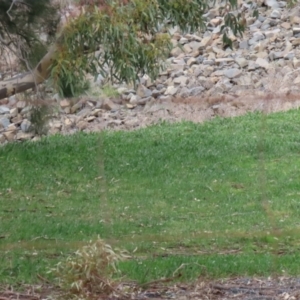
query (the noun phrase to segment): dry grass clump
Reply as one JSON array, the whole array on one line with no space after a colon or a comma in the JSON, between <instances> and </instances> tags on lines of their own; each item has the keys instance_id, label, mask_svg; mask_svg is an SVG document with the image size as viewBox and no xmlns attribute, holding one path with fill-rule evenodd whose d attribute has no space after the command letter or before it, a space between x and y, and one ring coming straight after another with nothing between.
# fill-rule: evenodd
<instances>
[{"instance_id":1,"label":"dry grass clump","mask_svg":"<svg viewBox=\"0 0 300 300\"><path fill-rule=\"evenodd\" d=\"M86 299L101 295L108 295L115 291L114 286L115 280L113 279L113 275L118 274L117 262L128 257L122 251L114 251L111 246L105 243L102 239L99 239L95 242L91 242L67 258L66 261L58 263L55 268L50 271L53 274L57 276L59 286L65 291L61 298L68 299Z\"/></svg>"}]
</instances>

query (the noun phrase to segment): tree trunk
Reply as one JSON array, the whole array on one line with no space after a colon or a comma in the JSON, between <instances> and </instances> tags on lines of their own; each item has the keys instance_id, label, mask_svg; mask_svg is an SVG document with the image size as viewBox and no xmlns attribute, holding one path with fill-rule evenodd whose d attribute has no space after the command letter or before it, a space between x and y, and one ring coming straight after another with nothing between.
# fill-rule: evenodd
<instances>
[{"instance_id":1,"label":"tree trunk","mask_svg":"<svg viewBox=\"0 0 300 300\"><path fill-rule=\"evenodd\" d=\"M54 60L54 56L57 48L56 46L52 46L46 55L42 59L36 67L31 71L6 80L0 82L0 100L15 94L23 92L29 89L35 88L38 85L44 82L49 77L51 72L50 67Z\"/></svg>"}]
</instances>

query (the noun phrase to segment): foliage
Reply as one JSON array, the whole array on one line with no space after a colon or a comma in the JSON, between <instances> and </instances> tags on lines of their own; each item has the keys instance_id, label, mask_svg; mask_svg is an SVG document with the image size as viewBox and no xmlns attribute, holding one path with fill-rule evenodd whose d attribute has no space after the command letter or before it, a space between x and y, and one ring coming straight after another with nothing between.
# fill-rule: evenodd
<instances>
[{"instance_id":1,"label":"foliage","mask_svg":"<svg viewBox=\"0 0 300 300\"><path fill-rule=\"evenodd\" d=\"M112 80L136 83L139 77L145 73L149 75L151 79L155 79L164 67L166 59L169 55L172 45L170 38L169 29L177 25L182 32L192 32L205 28L205 19L203 15L209 8L209 1L197 0L175 0L171 1L161 0L141 0L123 1L119 0L105 1L81 1L82 10L79 16L69 21L64 30L59 40L59 50L53 66L51 76L58 88L62 88L61 73L71 86L74 86L84 78L86 72L93 73L96 77L99 73L103 76L110 76ZM234 34L240 34L244 29L240 22L241 16L225 11L226 23L223 29L225 33L231 28ZM230 8L236 8L237 4L235 0L229 0ZM94 53L89 55L83 55L86 53ZM228 37L224 42L229 42Z\"/></svg>"},{"instance_id":2,"label":"foliage","mask_svg":"<svg viewBox=\"0 0 300 300\"><path fill-rule=\"evenodd\" d=\"M53 1L33 1L27 0L11 6L11 0L0 0L0 46L13 42L15 47L21 45L21 57L28 67L32 68L45 52L49 45L39 38L39 33L47 33L57 50L56 57L51 57L51 83L58 89L60 93L67 96L75 94L86 89L85 80L86 73L90 73L96 76L100 74L105 77L110 77L111 81L118 81L135 84L141 75L146 74L153 80L165 66L166 59L169 55L172 45L170 38L170 29L176 26L183 32L194 32L205 28L205 14L217 2L208 0L82 0L73 2L77 7L64 22L61 29L57 31L59 16L59 6L55 6ZM241 35L245 28L245 21L243 15L239 10L237 0L229 0L219 9L224 18L224 25L221 29L224 44L232 46L230 35Z\"/></svg>"},{"instance_id":3,"label":"foliage","mask_svg":"<svg viewBox=\"0 0 300 300\"><path fill-rule=\"evenodd\" d=\"M53 41L55 36L59 20L58 7L54 4L52 0L29 0L17 1L13 4L13 0L0 0L0 55L5 46L17 53L23 66L25 66L25 59L29 65L25 67L34 67L36 63L40 60L47 51L47 45L40 39L39 34L44 33L48 35L49 41Z\"/></svg>"},{"instance_id":4,"label":"foliage","mask_svg":"<svg viewBox=\"0 0 300 300\"><path fill-rule=\"evenodd\" d=\"M47 126L50 119L51 110L50 106L45 103L41 104L35 104L32 108L31 106L29 119L31 123L31 129L35 134L42 135L47 133L48 132L48 128Z\"/></svg>"},{"instance_id":5,"label":"foliage","mask_svg":"<svg viewBox=\"0 0 300 300\"><path fill-rule=\"evenodd\" d=\"M68 257L65 262L58 263L55 269L53 269L49 272L55 273L58 279L60 286L67 292L64 296L68 299L78 297L81 299L89 298L89 295L103 294L109 294L114 290L112 284L113 282L112 275L119 272L115 264L126 257L124 254L115 252L111 247L99 238L95 243L90 242L87 246L82 247L82 249L76 251L75 254Z\"/></svg>"}]
</instances>

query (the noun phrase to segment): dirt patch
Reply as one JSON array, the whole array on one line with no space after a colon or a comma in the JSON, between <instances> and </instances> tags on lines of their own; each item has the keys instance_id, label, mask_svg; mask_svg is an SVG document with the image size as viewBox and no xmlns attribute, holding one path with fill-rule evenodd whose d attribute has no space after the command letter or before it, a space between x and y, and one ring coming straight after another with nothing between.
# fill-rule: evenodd
<instances>
[{"instance_id":1,"label":"dirt patch","mask_svg":"<svg viewBox=\"0 0 300 300\"><path fill-rule=\"evenodd\" d=\"M111 126L111 129L122 130L130 130L156 124L162 121L171 122L189 121L197 123L201 123L212 119L219 116L223 118L240 116L250 112L259 112L270 113L282 111L286 111L292 109L298 109L300 106L300 95L286 94L282 95L260 94L255 92L238 96L227 95L220 97L203 98L199 97L183 99L184 98L176 98L169 100L152 100L143 107L137 107L131 110L125 110L115 116L116 119L121 121L115 126ZM97 131L99 126L97 123L91 123L86 131Z\"/></svg>"},{"instance_id":2,"label":"dirt patch","mask_svg":"<svg viewBox=\"0 0 300 300\"><path fill-rule=\"evenodd\" d=\"M215 280L209 281L200 279L191 284L186 284L180 283L172 285L168 285L156 283L151 285L144 289L133 283L123 283L116 287L116 292L112 295L91 295L91 299L105 299L109 300L120 299L131 299L135 300L150 299L154 300L171 299L185 300L192 299L198 300L202 299L219 300L233 299L244 300L275 300L279 299L290 300L300 299L300 278L281 277L275 278L250 278L244 277L242 278L236 278ZM0 290L0 300L39 300L49 298L55 299L59 295L59 291L53 287L49 286L27 286L21 294L9 288Z\"/></svg>"}]
</instances>

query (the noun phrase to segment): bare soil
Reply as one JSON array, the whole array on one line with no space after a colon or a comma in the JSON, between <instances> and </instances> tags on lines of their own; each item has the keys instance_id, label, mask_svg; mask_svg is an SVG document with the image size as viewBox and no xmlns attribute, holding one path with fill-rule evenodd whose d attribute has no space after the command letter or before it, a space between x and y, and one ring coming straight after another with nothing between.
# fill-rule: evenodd
<instances>
[{"instance_id":1,"label":"bare soil","mask_svg":"<svg viewBox=\"0 0 300 300\"><path fill-rule=\"evenodd\" d=\"M234 299L243 300L291 300L300 299L300 278L279 277L277 278L252 278L243 277L239 278L235 278L214 280L200 279L190 284L181 283L170 285L171 284L156 283L144 288L133 283L123 283L115 288L115 292L111 295L90 295L91 299L115 300L126 299L140 300L145 299L160 300L164 299L193 300L205 300L203 299L218 300ZM22 293L16 292L8 287L0 289L0 300L40 300L49 298L56 299L62 294L57 288L47 285L41 285L39 286L28 286L22 288Z\"/></svg>"},{"instance_id":2,"label":"bare soil","mask_svg":"<svg viewBox=\"0 0 300 300\"><path fill-rule=\"evenodd\" d=\"M131 109L126 108L113 113L108 112L107 118L101 118L95 122L89 123L86 131L98 131L107 128L114 130L132 130L152 125L164 121L172 123L183 121L189 121L197 123L201 123L217 117L223 118L240 116L250 112L261 112L269 114L274 112L285 111L292 109L298 109L300 106L300 95L286 94L261 94L248 91L249 92L239 96L225 95L221 97L202 98L201 96L193 98L184 99L180 98L176 98L169 100L154 100L149 102L144 106L138 106ZM68 116L62 116L62 119L70 117ZM69 131L63 133L73 133Z\"/></svg>"}]
</instances>

